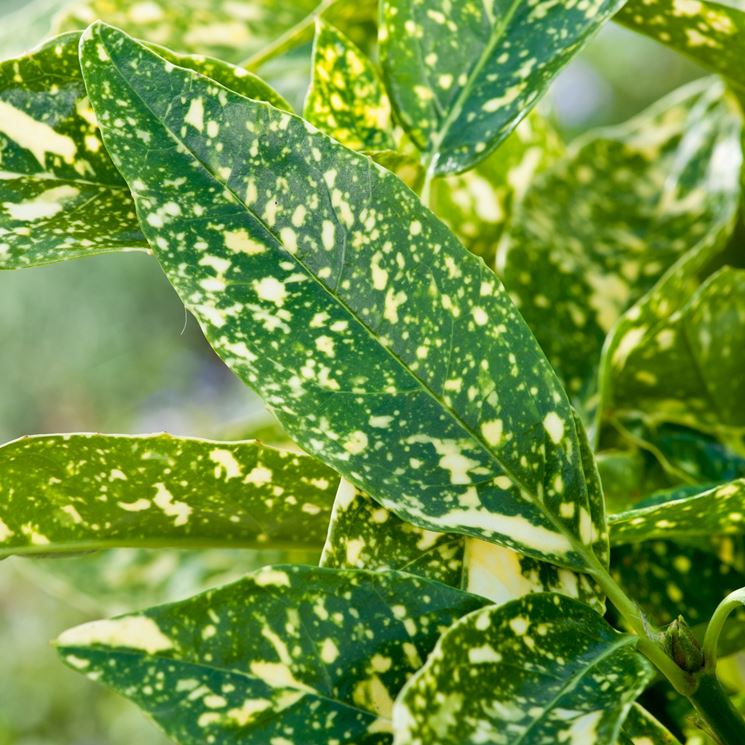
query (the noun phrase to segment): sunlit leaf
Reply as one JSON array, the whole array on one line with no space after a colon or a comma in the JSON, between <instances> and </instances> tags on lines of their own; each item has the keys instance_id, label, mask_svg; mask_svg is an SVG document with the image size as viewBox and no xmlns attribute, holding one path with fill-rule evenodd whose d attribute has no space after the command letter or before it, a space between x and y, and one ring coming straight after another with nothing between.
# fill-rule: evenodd
<instances>
[{"instance_id":1,"label":"sunlit leaf","mask_svg":"<svg viewBox=\"0 0 745 745\"><path fill-rule=\"evenodd\" d=\"M271 449L254 442L228 443L166 436L47 435L20 439L0 448L0 555L65 553L118 546L230 546L314 548L322 547L336 487L335 473L307 456Z\"/></svg>"},{"instance_id":2,"label":"sunlit leaf","mask_svg":"<svg viewBox=\"0 0 745 745\"><path fill-rule=\"evenodd\" d=\"M566 157L534 181L513 217L513 229L500 247L496 268L575 401L587 403L595 391L597 364L605 336L622 313L652 287L666 269L687 252L713 246L722 248L733 227L740 199L741 120L735 103L725 94L722 83L709 79L693 83L672 94L624 125L587 135L573 146Z\"/></svg>"},{"instance_id":3,"label":"sunlit leaf","mask_svg":"<svg viewBox=\"0 0 745 745\"><path fill-rule=\"evenodd\" d=\"M307 120L348 147L358 150L383 150L396 147L392 136L391 106L381 79L369 58L343 34L325 22L317 21L313 55L313 71L311 84L305 104L304 115Z\"/></svg>"},{"instance_id":4,"label":"sunlit leaf","mask_svg":"<svg viewBox=\"0 0 745 745\"><path fill-rule=\"evenodd\" d=\"M580 571L606 557L606 533L601 493L588 494L587 447L580 442L577 422L555 375L498 281L479 259L472 256L396 177L290 115L225 90L195 73L176 68L117 30L98 23L87 32L81 48L86 83L107 143L134 192L141 224L169 278L215 348L236 373L260 393L290 436L404 519L429 529L464 532ZM203 112L204 130L189 123L189 111L197 105ZM147 132L152 141L147 148L135 132ZM125 113L136 125L120 124Z\"/></svg>"},{"instance_id":5,"label":"sunlit leaf","mask_svg":"<svg viewBox=\"0 0 745 745\"><path fill-rule=\"evenodd\" d=\"M513 745L518 742L593 743L608 745L615 743L622 722L631 705L651 677L646 660L635 651L636 637L617 633L597 613L584 604L556 594L538 594L504 605L482 609L461 620L444 635L425 665L404 688L394 707L395 745L467 745L487 742L494 745Z\"/></svg>"},{"instance_id":6,"label":"sunlit leaf","mask_svg":"<svg viewBox=\"0 0 745 745\"><path fill-rule=\"evenodd\" d=\"M120 250L148 250L147 242L139 229L130 192L105 150L86 93L78 61L79 33L67 33L21 57L0 62L0 210L0 269L14 269ZM243 95L268 101L286 109L287 103L261 80L241 69L213 59L178 54L159 48L158 52L174 64L194 69Z\"/></svg>"},{"instance_id":7,"label":"sunlit leaf","mask_svg":"<svg viewBox=\"0 0 745 745\"><path fill-rule=\"evenodd\" d=\"M327 742L376 745L390 742L392 701L409 676L421 666L442 632L459 617L482 606L485 601L444 585L406 574L334 570L297 566L269 566L231 585L174 604L153 608L141 613L84 625L63 633L56 644L63 659L69 666L131 698L181 745L217 742L232 745Z\"/></svg>"},{"instance_id":8,"label":"sunlit leaf","mask_svg":"<svg viewBox=\"0 0 745 745\"><path fill-rule=\"evenodd\" d=\"M616 545L654 539L674 539L678 537L723 534L745 533L745 478L691 495L672 492L671 499L649 506L630 510L610 516L612 543Z\"/></svg>"},{"instance_id":9,"label":"sunlit leaf","mask_svg":"<svg viewBox=\"0 0 745 745\"><path fill-rule=\"evenodd\" d=\"M527 3L517 0L486 3L469 0L383 0L381 14L381 56L392 99L404 126L431 161L430 172L440 174L464 171L496 149L534 105L556 75L620 6L624 0L593 0L565 3Z\"/></svg>"},{"instance_id":10,"label":"sunlit leaf","mask_svg":"<svg viewBox=\"0 0 745 745\"><path fill-rule=\"evenodd\" d=\"M631 29L646 35L689 56L698 63L727 78L730 83L739 88L745 87L742 70L742 60L745 53L745 14L742 9L706 0L629 0L613 19Z\"/></svg>"}]
</instances>

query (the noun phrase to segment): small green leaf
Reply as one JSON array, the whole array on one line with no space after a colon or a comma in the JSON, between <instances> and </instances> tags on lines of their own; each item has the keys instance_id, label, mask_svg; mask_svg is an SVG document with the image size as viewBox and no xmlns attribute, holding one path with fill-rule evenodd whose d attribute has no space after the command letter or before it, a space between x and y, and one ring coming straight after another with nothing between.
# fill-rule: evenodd
<instances>
[{"instance_id":1,"label":"small green leaf","mask_svg":"<svg viewBox=\"0 0 745 745\"><path fill-rule=\"evenodd\" d=\"M672 94L626 124L591 134L573 144L565 158L534 180L512 219L512 230L501 245L497 260L498 272L575 401L587 410L596 387L597 363L605 337L621 314L655 284L669 266L689 251L701 251L710 245L723 249L739 208L742 124L737 107L719 82L708 79L691 84Z\"/></svg>"},{"instance_id":2,"label":"small green leaf","mask_svg":"<svg viewBox=\"0 0 745 745\"><path fill-rule=\"evenodd\" d=\"M593 34L622 6L624 0L594 0L566 3L529 3L516 0L485 3L469 0L383 0L380 37L381 57L390 93L404 127L431 161L430 172L440 174L465 171L492 152L510 133L541 96L557 73L563 68Z\"/></svg>"},{"instance_id":3,"label":"small green leaf","mask_svg":"<svg viewBox=\"0 0 745 745\"><path fill-rule=\"evenodd\" d=\"M266 567L233 584L184 601L111 620L93 622L64 632L56 643L63 660L73 668L132 699L181 745L290 743L300 745L321 741L345 744L381 745L390 742L392 701L409 676L422 665L442 632L461 616L483 606L483 600L441 584L406 574L322 569L295 565Z\"/></svg>"},{"instance_id":4,"label":"small green leaf","mask_svg":"<svg viewBox=\"0 0 745 745\"><path fill-rule=\"evenodd\" d=\"M615 21L633 30L646 35L685 54L703 66L723 76L736 87L743 88L742 60L745 53L745 15L743 9L705 0L629 0L614 18Z\"/></svg>"},{"instance_id":5,"label":"small green leaf","mask_svg":"<svg viewBox=\"0 0 745 745\"><path fill-rule=\"evenodd\" d=\"M118 546L230 546L314 548L322 547L337 481L334 472L305 455L271 449L254 442L229 443L162 436L47 435L20 439L0 448L0 555L64 553Z\"/></svg>"},{"instance_id":6,"label":"small green leaf","mask_svg":"<svg viewBox=\"0 0 745 745\"><path fill-rule=\"evenodd\" d=\"M141 225L174 287L199 321L218 354L264 398L290 436L401 517L430 530L464 532L579 571L607 555L602 493L588 490L583 435L557 379L500 283L478 258L472 256L397 177L315 130L301 119L237 95L192 72L168 65L166 61L115 29L97 23L86 32L81 48L85 80L107 144L134 190ZM199 105L207 129L192 126L189 113ZM146 147L136 132L147 132L152 141Z\"/></svg>"},{"instance_id":7,"label":"small green leaf","mask_svg":"<svg viewBox=\"0 0 745 745\"><path fill-rule=\"evenodd\" d=\"M580 602L555 594L538 594L500 606L484 608L461 620L445 633L425 665L405 686L394 706L395 745L474 745L487 742L493 745L514 745L518 743L590 743L608 745L615 743L624 717L651 677L647 662L635 651L636 637L617 633L594 611Z\"/></svg>"},{"instance_id":8,"label":"small green leaf","mask_svg":"<svg viewBox=\"0 0 745 745\"><path fill-rule=\"evenodd\" d=\"M342 479L334 505L328 537L321 560L321 566L377 570L395 569L437 580L482 596L496 603L506 603L529 593L553 591L581 600L604 612L604 595L588 576L557 567L520 554L510 549L477 539L450 533L435 533L406 522Z\"/></svg>"},{"instance_id":9,"label":"small green leaf","mask_svg":"<svg viewBox=\"0 0 745 745\"><path fill-rule=\"evenodd\" d=\"M621 733L618 740L618 745L681 745L678 739L650 713L637 703L633 703L624 721Z\"/></svg>"},{"instance_id":10,"label":"small green leaf","mask_svg":"<svg viewBox=\"0 0 745 745\"><path fill-rule=\"evenodd\" d=\"M318 19L313 52L313 68L311 84L305 104L304 115L307 120L348 147L357 150L375 150L396 149L392 136L391 105L377 71L367 56L350 40L335 28Z\"/></svg>"},{"instance_id":11,"label":"small green leaf","mask_svg":"<svg viewBox=\"0 0 745 745\"><path fill-rule=\"evenodd\" d=\"M741 533L745 531L745 478L691 495L673 489L668 500L649 506L630 510L608 517L611 524L611 538L614 545L653 539L675 539L688 536ZM659 499L665 498L660 494Z\"/></svg>"},{"instance_id":12,"label":"small green leaf","mask_svg":"<svg viewBox=\"0 0 745 745\"><path fill-rule=\"evenodd\" d=\"M619 417L625 411L642 412L648 421L668 421L717 434L745 428L745 383L739 351L745 348L745 270L723 267L711 276L678 308L674 297L664 304L664 312L654 313L669 296L666 283L655 294L654 303L649 299L629 313L628 322L620 324L608 346L606 356L604 408Z\"/></svg>"},{"instance_id":13,"label":"small green leaf","mask_svg":"<svg viewBox=\"0 0 745 745\"><path fill-rule=\"evenodd\" d=\"M121 250L148 251L148 244L139 229L129 189L106 152L85 89L78 61L79 33L75 32L59 36L26 55L0 63L0 170L4 171L0 184L0 269L15 269ZM158 53L172 63L198 71L242 95L268 101L282 109L290 106L264 82L244 70L213 59L179 54L158 47Z\"/></svg>"}]
</instances>

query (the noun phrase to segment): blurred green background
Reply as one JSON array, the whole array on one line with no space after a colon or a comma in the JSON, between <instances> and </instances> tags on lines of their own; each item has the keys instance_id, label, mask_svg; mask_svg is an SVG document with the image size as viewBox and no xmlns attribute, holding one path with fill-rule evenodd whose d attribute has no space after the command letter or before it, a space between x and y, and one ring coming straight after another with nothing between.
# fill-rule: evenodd
<instances>
[{"instance_id":1,"label":"blurred green background","mask_svg":"<svg viewBox=\"0 0 745 745\"><path fill-rule=\"evenodd\" d=\"M218 437L238 434L245 423L266 417L259 402L218 361L151 257L132 253L21 271L0 273L0 442L31 433L78 431L131 432L169 431L177 434ZM110 613L192 594L194 589L230 579L273 557L234 552L212 552L208 555L117 551L98 556L59 560L10 560L0 563L0 658L4 663L0 684L0 745L130 745L134 743L166 743L154 727L131 705L64 668L47 642L66 627ZM596 126L623 121L678 85L703 74L697 67L650 41L611 25L572 63L551 88L550 101L567 138ZM34 45L47 31L51 15L65 0L0 0L0 54L4 58ZM284 87L297 104L302 95L294 65ZM308 59L309 47L298 53Z\"/></svg>"}]
</instances>

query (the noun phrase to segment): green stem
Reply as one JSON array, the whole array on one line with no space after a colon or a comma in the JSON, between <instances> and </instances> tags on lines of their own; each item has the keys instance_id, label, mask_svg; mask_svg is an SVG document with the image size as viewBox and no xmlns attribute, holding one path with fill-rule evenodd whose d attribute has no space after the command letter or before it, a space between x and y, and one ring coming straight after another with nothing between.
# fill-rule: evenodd
<instances>
[{"instance_id":1,"label":"green stem","mask_svg":"<svg viewBox=\"0 0 745 745\"><path fill-rule=\"evenodd\" d=\"M250 71L255 72L267 62L297 46L303 42L312 38L312 28L319 17L325 12L334 6L339 4L344 0L323 0L315 10L254 55L242 62L241 66Z\"/></svg>"},{"instance_id":2,"label":"green stem","mask_svg":"<svg viewBox=\"0 0 745 745\"><path fill-rule=\"evenodd\" d=\"M741 606L745 605L745 587L731 593L721 602L712 615L705 633L703 644L703 650L706 673L713 675L716 669L717 653L717 648L720 635L726 621L732 611Z\"/></svg>"},{"instance_id":3,"label":"green stem","mask_svg":"<svg viewBox=\"0 0 745 745\"><path fill-rule=\"evenodd\" d=\"M715 675L706 672L697 679L698 684L694 693L688 696L690 701L705 724L710 733L720 745L743 745L745 741L745 722L740 714L733 705L728 695L723 689Z\"/></svg>"}]
</instances>

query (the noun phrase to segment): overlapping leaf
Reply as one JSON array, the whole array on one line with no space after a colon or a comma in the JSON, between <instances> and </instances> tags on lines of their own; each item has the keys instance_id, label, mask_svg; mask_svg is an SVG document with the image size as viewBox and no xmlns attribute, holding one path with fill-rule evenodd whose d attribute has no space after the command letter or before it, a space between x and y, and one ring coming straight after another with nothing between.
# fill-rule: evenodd
<instances>
[{"instance_id":1,"label":"overlapping leaf","mask_svg":"<svg viewBox=\"0 0 745 745\"><path fill-rule=\"evenodd\" d=\"M0 555L61 553L117 546L193 546L198 545L311 548L322 547L336 487L335 472L306 456L267 448L254 442L224 443L159 435L138 437L93 435L53 435L24 438L0 447Z\"/></svg>"},{"instance_id":2,"label":"overlapping leaf","mask_svg":"<svg viewBox=\"0 0 745 745\"><path fill-rule=\"evenodd\" d=\"M656 294L656 303L649 301L637 307L628 320L615 333L607 354L605 409L618 414L626 410L645 413L648 420L670 421L716 433L745 428L745 375L740 354L745 347L745 270L724 267L710 277L678 308L663 286ZM653 313L664 302L664 313Z\"/></svg>"},{"instance_id":3,"label":"overlapping leaf","mask_svg":"<svg viewBox=\"0 0 745 745\"><path fill-rule=\"evenodd\" d=\"M233 94L205 78L176 67L114 29L97 23L87 32L82 45L83 72L109 150L114 154L134 192L141 223L174 287L199 320L214 348L238 374L261 394L291 436L402 517L425 528L466 532L571 568L585 569L594 549L604 561L606 535L602 502L596 490L588 497L587 451L561 386L502 287L481 261L471 255L396 177L316 131L300 119ZM203 130L188 121L193 106L203 107ZM135 132L148 132L152 142L146 148ZM124 112L136 125L122 125Z\"/></svg>"},{"instance_id":4,"label":"overlapping leaf","mask_svg":"<svg viewBox=\"0 0 745 745\"><path fill-rule=\"evenodd\" d=\"M350 148L358 150L380 150L396 148L392 136L391 105L377 71L366 55L343 34L325 22L317 21L313 55L313 74L303 113L306 119Z\"/></svg>"},{"instance_id":5,"label":"overlapping leaf","mask_svg":"<svg viewBox=\"0 0 745 745\"><path fill-rule=\"evenodd\" d=\"M381 15L381 54L390 94L404 126L431 161L430 172L438 174L464 171L496 149L543 94L553 78L599 28L623 4L623 0L572 0L562 3L528 3L516 0L487 4L470 0L454 3L449 0L383 0Z\"/></svg>"},{"instance_id":6,"label":"overlapping leaf","mask_svg":"<svg viewBox=\"0 0 745 745\"><path fill-rule=\"evenodd\" d=\"M745 533L745 478L692 494L673 490L666 500L661 494L659 503L610 516L613 545L653 539L672 539L688 536Z\"/></svg>"},{"instance_id":7,"label":"overlapping leaf","mask_svg":"<svg viewBox=\"0 0 745 745\"><path fill-rule=\"evenodd\" d=\"M54 39L26 55L0 63L0 212L0 269L13 269L119 250L148 250L147 242L138 227L130 192L105 150L85 90L78 59L79 33L68 33ZM158 52L174 64L194 69L242 95L269 101L286 109L287 103L261 80L241 69L213 59L177 54L160 48Z\"/></svg>"},{"instance_id":8,"label":"overlapping leaf","mask_svg":"<svg viewBox=\"0 0 745 745\"><path fill-rule=\"evenodd\" d=\"M625 720L618 741L618 745L681 745L678 739L650 713L637 703L631 707Z\"/></svg>"},{"instance_id":9,"label":"overlapping leaf","mask_svg":"<svg viewBox=\"0 0 745 745\"><path fill-rule=\"evenodd\" d=\"M236 583L178 603L111 620L94 622L63 633L57 644L63 659L73 668L131 698L181 745L201 745L206 742L248 745L274 743L305 745L316 741L371 745L390 742L392 701L409 676L421 666L442 632L461 616L483 606L484 600L441 584L405 574L334 570L299 566L268 566Z\"/></svg>"},{"instance_id":10,"label":"overlapping leaf","mask_svg":"<svg viewBox=\"0 0 745 745\"><path fill-rule=\"evenodd\" d=\"M615 743L623 720L633 702L651 677L646 661L635 650L636 638L616 632L595 612L582 603L554 594L538 594L504 605L482 609L459 621L443 636L427 662L403 689L394 708L395 745L465 745L489 742L495 745L513 745L517 743L592 743L608 745Z\"/></svg>"},{"instance_id":11,"label":"overlapping leaf","mask_svg":"<svg viewBox=\"0 0 745 745\"><path fill-rule=\"evenodd\" d=\"M735 103L727 96L721 83L706 79L684 87L625 125L596 133L576 143L565 159L535 180L517 210L510 236L501 246L496 268L575 400L586 401L594 394L596 366L605 336L624 310L651 288L667 268L687 252L722 249L734 223L740 197L741 123Z\"/></svg>"},{"instance_id":12,"label":"overlapping leaf","mask_svg":"<svg viewBox=\"0 0 745 745\"><path fill-rule=\"evenodd\" d=\"M707 0L629 0L616 16L614 20L633 30L649 36L687 55L700 64L726 77L730 83L739 88L745 88L742 72L742 60L745 53L745 14L742 9Z\"/></svg>"},{"instance_id":13,"label":"overlapping leaf","mask_svg":"<svg viewBox=\"0 0 745 745\"><path fill-rule=\"evenodd\" d=\"M377 570L396 569L438 580L489 599L496 603L505 603L530 593L552 591L578 598L602 612L604 608L604 595L588 577L520 554L510 549L477 539L450 533L436 533L405 522L343 479L335 501L328 537L321 560L323 566Z\"/></svg>"}]
</instances>

